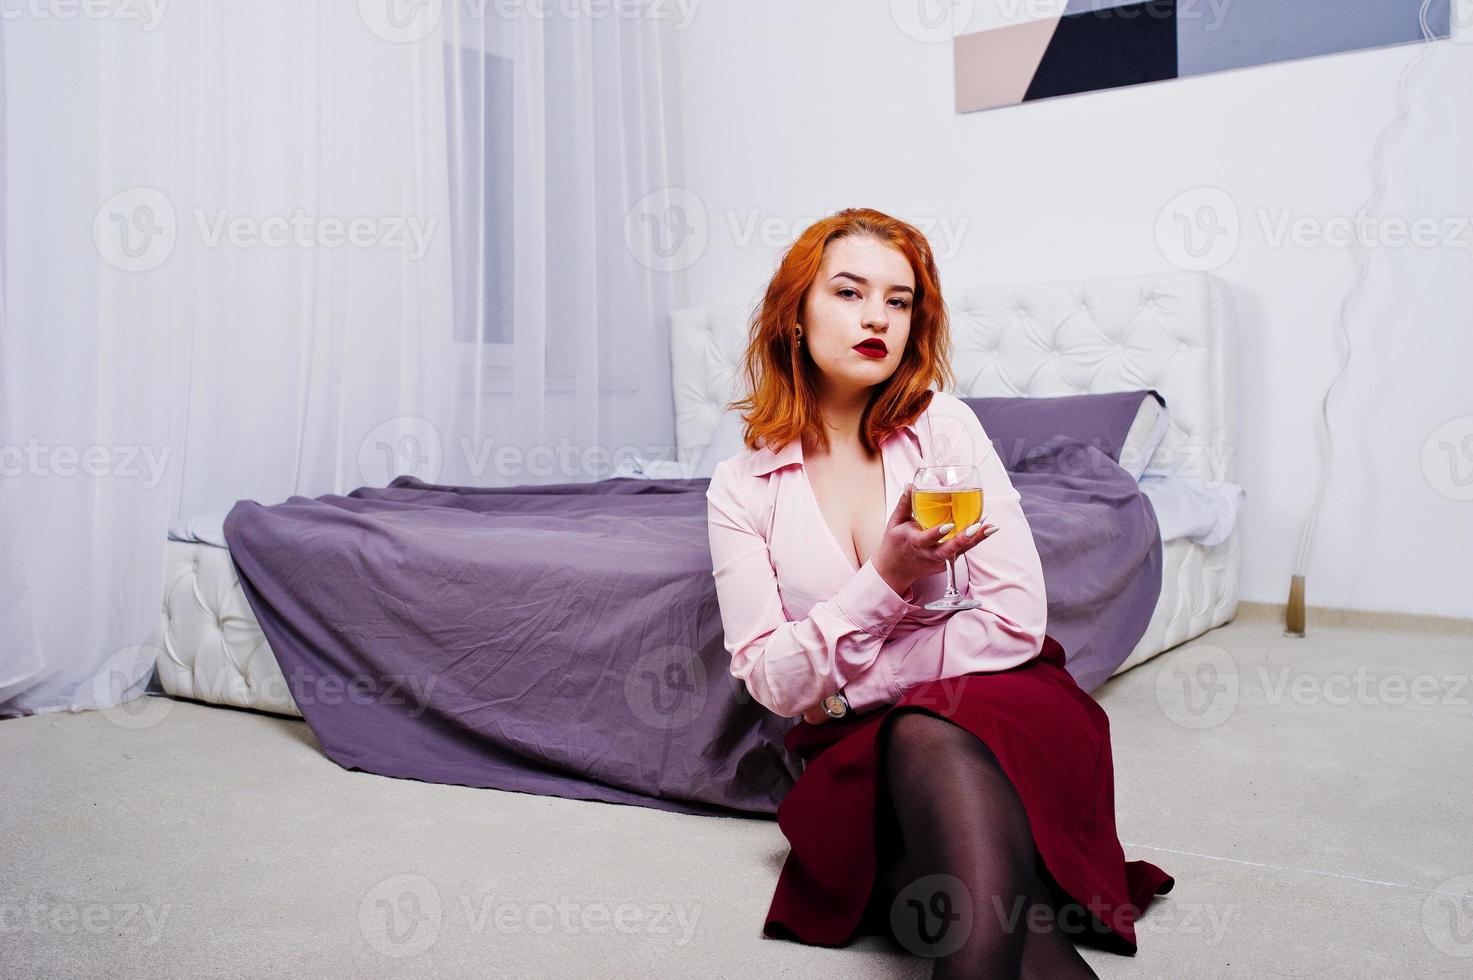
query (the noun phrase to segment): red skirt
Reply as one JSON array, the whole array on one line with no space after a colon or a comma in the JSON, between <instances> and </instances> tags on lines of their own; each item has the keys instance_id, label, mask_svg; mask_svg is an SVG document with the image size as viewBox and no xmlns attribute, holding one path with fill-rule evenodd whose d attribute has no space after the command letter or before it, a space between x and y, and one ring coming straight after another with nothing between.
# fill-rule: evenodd
<instances>
[{"instance_id":1,"label":"red skirt","mask_svg":"<svg viewBox=\"0 0 1473 980\"><path fill-rule=\"evenodd\" d=\"M1169 892L1175 880L1149 861L1125 861L1115 824L1114 777L1107 715L1064 668L1064 650L1057 641L1047 635L1039 656L1020 666L1000 672L979 672L913 686L893 705L817 725L801 721L786 734L785 746L805 760L804 770L777 810L778 822L790 845L764 927L764 934L812 945L843 946L858 933L881 933L886 916L874 900L881 841L876 834L894 832L887 796L879 791L878 750L882 723L899 709L923 710L961 725L986 743L1019 793L1050 888L1089 909L1097 935L1084 940L1131 955L1136 951L1135 920L1157 894Z\"/></svg>"}]
</instances>

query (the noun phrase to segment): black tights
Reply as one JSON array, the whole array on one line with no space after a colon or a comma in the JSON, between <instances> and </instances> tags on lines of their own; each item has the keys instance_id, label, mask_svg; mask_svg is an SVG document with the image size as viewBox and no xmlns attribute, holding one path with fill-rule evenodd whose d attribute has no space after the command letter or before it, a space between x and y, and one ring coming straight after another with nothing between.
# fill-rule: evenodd
<instances>
[{"instance_id":1,"label":"black tights","mask_svg":"<svg viewBox=\"0 0 1473 980\"><path fill-rule=\"evenodd\" d=\"M872 914L887 922L900 945L935 960L934 977L1047 978L1096 977L1056 920L1052 891L1038 872L1037 855L1027 816L1015 789L987 745L960 725L923 711L906 710L885 721L881 734L881 769L890 800L889 819L880 823L882 843Z\"/></svg>"}]
</instances>

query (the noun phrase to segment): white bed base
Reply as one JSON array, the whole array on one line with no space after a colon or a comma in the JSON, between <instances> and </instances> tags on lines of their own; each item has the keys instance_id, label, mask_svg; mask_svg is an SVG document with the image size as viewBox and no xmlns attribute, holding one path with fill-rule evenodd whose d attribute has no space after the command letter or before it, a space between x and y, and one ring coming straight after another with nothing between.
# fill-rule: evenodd
<instances>
[{"instance_id":1,"label":"white bed base","mask_svg":"<svg viewBox=\"0 0 1473 980\"><path fill-rule=\"evenodd\" d=\"M1205 273L1174 273L969 288L948 293L959 396L1040 396L1153 388L1166 397L1171 425L1160 456L1209 481L1234 480L1234 363L1229 299L1221 281ZM227 551L213 545L168 541L160 683L166 693L294 716L300 713L240 587ZM691 464L708 442L723 408L734 396L751 311L738 305L676 310L671 317L678 459ZM1146 632L1116 674L1233 618L1238 604L1239 530L1210 548L1180 538L1164 544L1162 591Z\"/></svg>"}]
</instances>

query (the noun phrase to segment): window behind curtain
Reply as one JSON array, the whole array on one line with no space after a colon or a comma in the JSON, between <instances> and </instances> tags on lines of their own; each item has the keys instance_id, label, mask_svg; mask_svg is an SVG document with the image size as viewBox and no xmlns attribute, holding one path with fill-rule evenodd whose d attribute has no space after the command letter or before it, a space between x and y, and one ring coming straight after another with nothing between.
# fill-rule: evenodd
<instances>
[{"instance_id":1,"label":"window behind curtain","mask_svg":"<svg viewBox=\"0 0 1473 980\"><path fill-rule=\"evenodd\" d=\"M508 58L465 47L445 44L445 73L451 218L454 339L462 343L480 339L488 344L509 345L513 342L513 243L512 67Z\"/></svg>"}]
</instances>

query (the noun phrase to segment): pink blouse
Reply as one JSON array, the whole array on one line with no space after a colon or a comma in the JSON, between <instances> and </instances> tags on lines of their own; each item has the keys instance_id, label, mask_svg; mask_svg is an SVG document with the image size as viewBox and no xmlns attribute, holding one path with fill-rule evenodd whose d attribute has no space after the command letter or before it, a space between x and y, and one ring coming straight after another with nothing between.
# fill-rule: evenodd
<instances>
[{"instance_id":1,"label":"pink blouse","mask_svg":"<svg viewBox=\"0 0 1473 980\"><path fill-rule=\"evenodd\" d=\"M886 487L886 520L918 466L961 461L977 465L984 492L984 523L995 523L997 531L955 561L957 590L983 601L982 607L957 611L927 611L923 604L945 593L946 572L918 580L901 596L884 581L868 559L859 569L828 527L804 469L801 440L792 441L780 451L745 449L716 466L707 491L710 547L730 669L757 701L783 717L797 717L834 691L841 690L855 712L898 700L907 688L929 680L1013 667L1034 657L1041 651L1046 625L1046 594L1039 557L1017 493L975 413L955 395L935 391L929 406L915 422L892 433L880 446Z\"/></svg>"}]
</instances>

